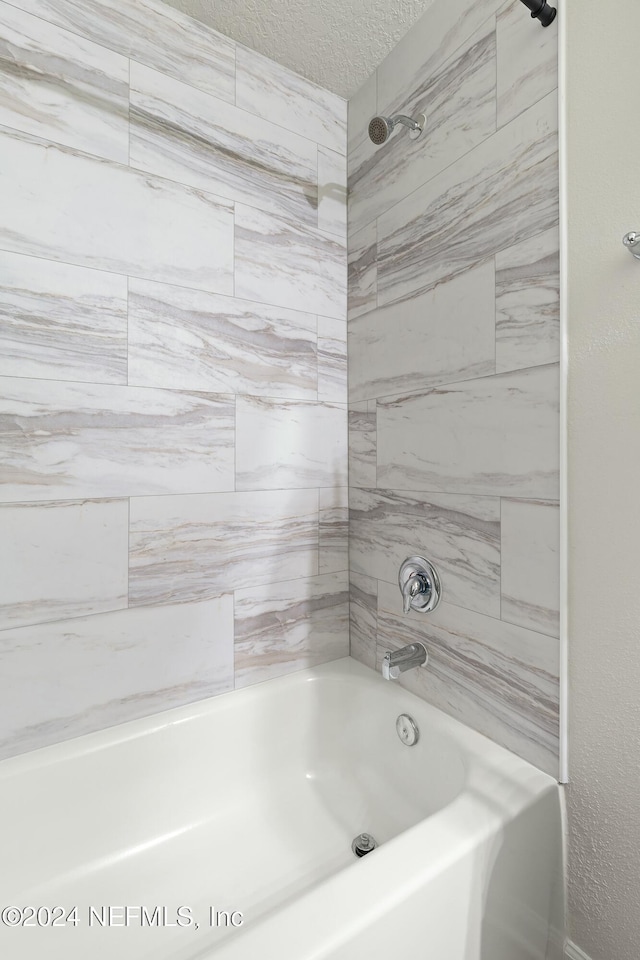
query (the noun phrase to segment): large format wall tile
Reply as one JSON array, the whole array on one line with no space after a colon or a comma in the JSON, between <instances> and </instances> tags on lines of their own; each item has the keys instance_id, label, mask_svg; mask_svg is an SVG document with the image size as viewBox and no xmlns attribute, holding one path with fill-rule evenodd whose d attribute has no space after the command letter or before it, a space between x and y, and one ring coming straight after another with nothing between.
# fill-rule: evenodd
<instances>
[{"instance_id":1,"label":"large format wall tile","mask_svg":"<svg viewBox=\"0 0 640 960\"><path fill-rule=\"evenodd\" d=\"M345 154L346 148L347 102L335 95L252 50L238 45L237 52L237 105L249 112L268 119L288 130L293 131L326 147Z\"/></svg>"},{"instance_id":2,"label":"large format wall tile","mask_svg":"<svg viewBox=\"0 0 640 960\"><path fill-rule=\"evenodd\" d=\"M553 92L517 118L382 216L378 222L378 300L381 305L411 297L471 268L480 260L490 257L513 244L548 229L558 223L557 97Z\"/></svg>"},{"instance_id":3,"label":"large format wall tile","mask_svg":"<svg viewBox=\"0 0 640 960\"><path fill-rule=\"evenodd\" d=\"M443 602L427 617L412 612L408 617L394 613L398 587L380 582L378 598L378 663L387 649L394 650L414 641L422 641L428 649L429 660L426 666L402 675L400 682L448 713L459 718L555 777L558 770L558 645L556 640Z\"/></svg>"},{"instance_id":4,"label":"large format wall tile","mask_svg":"<svg viewBox=\"0 0 640 960\"><path fill-rule=\"evenodd\" d=\"M129 64L126 58L36 17L24 13L4 2L0 2L0 74L3 80L0 95L0 124L113 160L127 163L129 144Z\"/></svg>"},{"instance_id":5,"label":"large format wall tile","mask_svg":"<svg viewBox=\"0 0 640 960\"><path fill-rule=\"evenodd\" d=\"M130 540L130 605L138 605L202 599L235 590L242 583L262 584L318 575L318 490L298 490L163 497L132 498Z\"/></svg>"},{"instance_id":6,"label":"large format wall tile","mask_svg":"<svg viewBox=\"0 0 640 960\"><path fill-rule=\"evenodd\" d=\"M377 307L377 224L375 220L359 231L349 235L348 248L348 317L349 321Z\"/></svg>"},{"instance_id":7,"label":"large format wall tile","mask_svg":"<svg viewBox=\"0 0 640 960\"><path fill-rule=\"evenodd\" d=\"M559 371L555 364L480 379L447 385L414 396L378 401L378 484L385 488L469 493L557 500L559 489ZM424 424L417 440L418 424Z\"/></svg>"},{"instance_id":8,"label":"large format wall tile","mask_svg":"<svg viewBox=\"0 0 640 960\"><path fill-rule=\"evenodd\" d=\"M0 251L0 376L13 376L123 384L127 383L127 281L125 277Z\"/></svg>"},{"instance_id":9,"label":"large format wall tile","mask_svg":"<svg viewBox=\"0 0 640 960\"><path fill-rule=\"evenodd\" d=\"M558 19L546 29L533 30L518 4L510 0L501 7L497 17L497 39L498 49L497 72L497 118L499 127L506 124L542 97L556 89L558 84Z\"/></svg>"},{"instance_id":10,"label":"large format wall tile","mask_svg":"<svg viewBox=\"0 0 640 960\"><path fill-rule=\"evenodd\" d=\"M235 201L241 202L312 225L318 225L318 158L316 144L189 86L139 64L131 63L131 164L135 167Z\"/></svg>"},{"instance_id":11,"label":"large format wall tile","mask_svg":"<svg viewBox=\"0 0 640 960\"><path fill-rule=\"evenodd\" d=\"M255 490L345 486L347 482L347 406L329 403L316 403L258 398L238 397L236 412L236 490Z\"/></svg>"},{"instance_id":12,"label":"large format wall tile","mask_svg":"<svg viewBox=\"0 0 640 960\"><path fill-rule=\"evenodd\" d=\"M469 0L435 0L426 12L396 45L377 70L378 86L378 111L386 115L404 111L406 92L418 89L426 77L439 71L444 63L452 58L457 51L468 47L470 38L484 27L487 21L491 22L504 0L486 0L482 3L474 3Z\"/></svg>"},{"instance_id":13,"label":"large format wall tile","mask_svg":"<svg viewBox=\"0 0 640 960\"><path fill-rule=\"evenodd\" d=\"M0 203L3 213L0 225L0 246L13 251L139 277L162 280L229 294L233 293L233 204L173 182L143 174L123 166L92 158L27 136L13 136L6 132L0 135Z\"/></svg>"},{"instance_id":14,"label":"large format wall tile","mask_svg":"<svg viewBox=\"0 0 640 960\"><path fill-rule=\"evenodd\" d=\"M342 237L346 237L347 225L347 180L346 159L345 155L319 146L317 159L318 169L318 227L325 232Z\"/></svg>"},{"instance_id":15,"label":"large format wall tile","mask_svg":"<svg viewBox=\"0 0 640 960\"><path fill-rule=\"evenodd\" d=\"M318 378L316 316L281 308L160 283L131 279L129 283L129 383L134 385L303 399L317 398Z\"/></svg>"},{"instance_id":16,"label":"large format wall tile","mask_svg":"<svg viewBox=\"0 0 640 960\"><path fill-rule=\"evenodd\" d=\"M127 605L128 575L128 504L126 500L115 501L53 502L28 504L0 505L0 540L2 544L3 566L0 582L0 629L51 620L58 620L121 608Z\"/></svg>"},{"instance_id":17,"label":"large format wall tile","mask_svg":"<svg viewBox=\"0 0 640 960\"><path fill-rule=\"evenodd\" d=\"M235 595L235 684L236 688L276 677L349 655L348 627L349 613L348 573L341 573L236 590Z\"/></svg>"},{"instance_id":18,"label":"large format wall tile","mask_svg":"<svg viewBox=\"0 0 640 960\"><path fill-rule=\"evenodd\" d=\"M340 572L349 570L349 521L348 488L344 487L319 488L319 574Z\"/></svg>"},{"instance_id":19,"label":"large format wall tile","mask_svg":"<svg viewBox=\"0 0 640 960\"><path fill-rule=\"evenodd\" d=\"M403 392L407 393L442 383L475 378L495 372L495 285L493 260L473 270L410 300L377 309L349 322L349 349L351 360L349 381L350 402Z\"/></svg>"},{"instance_id":20,"label":"large format wall tile","mask_svg":"<svg viewBox=\"0 0 640 960\"><path fill-rule=\"evenodd\" d=\"M344 320L346 313L346 243L344 239L324 234L295 222L267 215L263 211L237 204L235 219L235 294L240 297L280 305L294 310L313 311L324 316Z\"/></svg>"},{"instance_id":21,"label":"large format wall tile","mask_svg":"<svg viewBox=\"0 0 640 960\"><path fill-rule=\"evenodd\" d=\"M350 656L374 670L376 668L377 622L377 598L378 584L376 580L351 571L350 576Z\"/></svg>"},{"instance_id":22,"label":"large format wall tile","mask_svg":"<svg viewBox=\"0 0 640 960\"><path fill-rule=\"evenodd\" d=\"M348 413L349 421L349 487L364 487L375 488L377 484L377 405L375 399L350 405Z\"/></svg>"},{"instance_id":23,"label":"large format wall tile","mask_svg":"<svg viewBox=\"0 0 640 960\"><path fill-rule=\"evenodd\" d=\"M396 585L400 566L408 556L427 556L440 571L444 596L448 602L495 617L500 616L500 502L498 498L410 493L404 495L387 491L352 489L350 493L350 558L352 570ZM394 609L401 614L403 601L398 590Z\"/></svg>"},{"instance_id":24,"label":"large format wall tile","mask_svg":"<svg viewBox=\"0 0 640 960\"><path fill-rule=\"evenodd\" d=\"M357 230L434 177L455 159L462 156L496 131L495 89L496 83L496 53L495 22L492 17L441 67L423 70L419 77L414 78L415 85L403 91L400 112L410 116L427 115L426 131L420 139L413 141L403 127L384 146L376 147L366 138L349 157L350 229ZM378 95L382 102L386 101L384 84L380 81Z\"/></svg>"},{"instance_id":25,"label":"large format wall tile","mask_svg":"<svg viewBox=\"0 0 640 960\"><path fill-rule=\"evenodd\" d=\"M347 379L348 375L347 358L347 321L322 317L318 317L318 399L324 401L347 403L348 397L348 390Z\"/></svg>"},{"instance_id":26,"label":"large format wall tile","mask_svg":"<svg viewBox=\"0 0 640 960\"><path fill-rule=\"evenodd\" d=\"M0 632L0 756L9 756L194 701L233 689L233 599L229 595L208 602L121 611L56 623Z\"/></svg>"},{"instance_id":27,"label":"large format wall tile","mask_svg":"<svg viewBox=\"0 0 640 960\"><path fill-rule=\"evenodd\" d=\"M496 372L554 362L560 360L559 245L559 229L555 228L509 248L496 255Z\"/></svg>"},{"instance_id":28,"label":"large format wall tile","mask_svg":"<svg viewBox=\"0 0 640 960\"><path fill-rule=\"evenodd\" d=\"M232 490L234 485L234 398L224 395L189 394L163 390L3 378L1 385L0 418L0 446L4 468L0 499L11 501L88 497L112 497L147 494Z\"/></svg>"},{"instance_id":29,"label":"large format wall tile","mask_svg":"<svg viewBox=\"0 0 640 960\"><path fill-rule=\"evenodd\" d=\"M501 540L502 544L502 619L554 637L559 637L559 584L560 580L559 565L560 518L558 504L552 502L503 499L502 504Z\"/></svg>"},{"instance_id":30,"label":"large format wall tile","mask_svg":"<svg viewBox=\"0 0 640 960\"><path fill-rule=\"evenodd\" d=\"M12 0L13 5L147 65L191 84L196 87L233 103L235 94L235 43L199 21L194 20L159 0Z\"/></svg>"}]
</instances>

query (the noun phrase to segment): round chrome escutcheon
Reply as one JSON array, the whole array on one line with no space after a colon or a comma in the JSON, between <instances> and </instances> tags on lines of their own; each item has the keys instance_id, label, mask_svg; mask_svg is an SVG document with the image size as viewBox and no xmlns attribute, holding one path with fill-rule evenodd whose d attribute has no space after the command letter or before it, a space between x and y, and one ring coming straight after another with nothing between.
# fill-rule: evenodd
<instances>
[{"instance_id":1,"label":"round chrome escutcheon","mask_svg":"<svg viewBox=\"0 0 640 960\"><path fill-rule=\"evenodd\" d=\"M420 735L418 727L412 717L406 714L402 714L397 718L396 725L396 729L399 737L403 744L410 746L417 744Z\"/></svg>"}]
</instances>

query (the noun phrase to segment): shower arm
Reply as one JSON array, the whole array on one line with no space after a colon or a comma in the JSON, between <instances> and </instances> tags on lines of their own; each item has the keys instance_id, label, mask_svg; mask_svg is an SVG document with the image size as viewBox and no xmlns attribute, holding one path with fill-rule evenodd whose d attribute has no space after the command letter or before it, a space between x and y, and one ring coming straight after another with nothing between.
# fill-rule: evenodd
<instances>
[{"instance_id":1,"label":"shower arm","mask_svg":"<svg viewBox=\"0 0 640 960\"><path fill-rule=\"evenodd\" d=\"M399 123L404 125L413 131L420 130L422 129L419 122L405 115L397 115L390 118L392 125L394 126Z\"/></svg>"}]
</instances>

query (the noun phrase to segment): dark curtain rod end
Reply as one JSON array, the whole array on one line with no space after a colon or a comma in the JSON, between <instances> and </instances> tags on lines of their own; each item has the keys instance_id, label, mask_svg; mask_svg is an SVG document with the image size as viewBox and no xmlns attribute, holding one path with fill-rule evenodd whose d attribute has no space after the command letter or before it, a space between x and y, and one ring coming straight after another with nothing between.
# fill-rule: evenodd
<instances>
[{"instance_id":1,"label":"dark curtain rod end","mask_svg":"<svg viewBox=\"0 0 640 960\"><path fill-rule=\"evenodd\" d=\"M557 10L549 5L545 0L521 0L528 8L531 12L532 19L538 19L543 27L548 27L555 19L557 14Z\"/></svg>"}]
</instances>

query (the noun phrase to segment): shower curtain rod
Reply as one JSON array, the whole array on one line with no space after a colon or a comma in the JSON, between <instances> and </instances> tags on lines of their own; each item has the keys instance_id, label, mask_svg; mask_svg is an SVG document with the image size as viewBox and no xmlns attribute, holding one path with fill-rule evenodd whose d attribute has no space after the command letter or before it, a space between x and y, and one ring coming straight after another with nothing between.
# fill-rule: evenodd
<instances>
[{"instance_id":1,"label":"shower curtain rod","mask_svg":"<svg viewBox=\"0 0 640 960\"><path fill-rule=\"evenodd\" d=\"M549 26L554 20L558 11L549 5L545 0L520 0L531 12L531 17L540 21L543 27Z\"/></svg>"}]
</instances>

